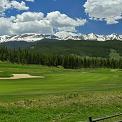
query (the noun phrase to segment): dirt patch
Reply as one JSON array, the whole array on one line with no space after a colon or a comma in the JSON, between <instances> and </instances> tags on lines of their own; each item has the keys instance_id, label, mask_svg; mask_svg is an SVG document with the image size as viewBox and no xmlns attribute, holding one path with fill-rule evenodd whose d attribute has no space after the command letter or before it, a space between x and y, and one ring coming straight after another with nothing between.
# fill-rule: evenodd
<instances>
[{"instance_id":1,"label":"dirt patch","mask_svg":"<svg viewBox=\"0 0 122 122\"><path fill-rule=\"evenodd\" d=\"M12 77L0 78L1 79L22 79L35 78L44 78L44 76L34 76L27 74L13 74L13 76Z\"/></svg>"}]
</instances>

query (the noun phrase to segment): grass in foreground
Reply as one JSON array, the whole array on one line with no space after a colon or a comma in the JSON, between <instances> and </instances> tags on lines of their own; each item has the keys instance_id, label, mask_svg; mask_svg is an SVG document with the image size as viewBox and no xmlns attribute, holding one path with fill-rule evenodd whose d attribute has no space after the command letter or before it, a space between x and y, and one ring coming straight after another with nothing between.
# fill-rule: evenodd
<instances>
[{"instance_id":1,"label":"grass in foreground","mask_svg":"<svg viewBox=\"0 0 122 122\"><path fill-rule=\"evenodd\" d=\"M27 74L45 76L45 79L30 79L8 80L0 80L0 122L75 122L86 121L89 116L99 117L109 115L116 113L122 112L122 70L104 69L87 69L71 70L59 68L49 67L44 66L26 65L20 65L4 63L0 63L0 77L10 76L11 74L18 73L23 73ZM2 72L6 72L3 75ZM122 119L121 117L116 119ZM115 120L111 120L111 122L113 121Z\"/></svg>"}]
</instances>

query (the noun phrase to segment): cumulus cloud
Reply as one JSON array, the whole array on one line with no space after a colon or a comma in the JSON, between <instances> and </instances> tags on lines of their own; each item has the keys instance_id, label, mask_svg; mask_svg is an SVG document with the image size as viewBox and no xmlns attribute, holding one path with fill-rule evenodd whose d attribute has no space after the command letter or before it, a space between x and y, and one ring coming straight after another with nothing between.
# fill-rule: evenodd
<instances>
[{"instance_id":1,"label":"cumulus cloud","mask_svg":"<svg viewBox=\"0 0 122 122\"><path fill-rule=\"evenodd\" d=\"M41 20L37 21L39 20L31 21L30 20L28 21L20 22L12 23L12 29L11 27L12 33L12 34L16 34L29 33L37 33L48 34L52 34L53 32L53 30L51 26L49 21L45 20Z\"/></svg>"},{"instance_id":2,"label":"cumulus cloud","mask_svg":"<svg viewBox=\"0 0 122 122\"><path fill-rule=\"evenodd\" d=\"M4 35L11 34L11 27L12 29L11 22L11 18L7 19L8 18L1 17L0 20L0 35Z\"/></svg>"},{"instance_id":3,"label":"cumulus cloud","mask_svg":"<svg viewBox=\"0 0 122 122\"><path fill-rule=\"evenodd\" d=\"M77 19L79 18L74 19L69 17L65 14L61 14L59 11L55 11L55 12L48 13L46 18L50 21L53 27L59 30L63 30L61 31L65 30L69 31L73 31L76 29L74 28L85 24L86 22L86 20L84 19Z\"/></svg>"},{"instance_id":4,"label":"cumulus cloud","mask_svg":"<svg viewBox=\"0 0 122 122\"><path fill-rule=\"evenodd\" d=\"M8 9L14 8L20 10L27 10L30 8L28 7L27 7L25 2L21 1L22 2L18 2L15 0L0 0L0 14L2 14Z\"/></svg>"},{"instance_id":5,"label":"cumulus cloud","mask_svg":"<svg viewBox=\"0 0 122 122\"><path fill-rule=\"evenodd\" d=\"M21 1L23 2L18 2L13 0L13 1L10 2L11 9L12 8L14 8L20 10L28 10L30 8L26 6L25 2Z\"/></svg>"},{"instance_id":6,"label":"cumulus cloud","mask_svg":"<svg viewBox=\"0 0 122 122\"><path fill-rule=\"evenodd\" d=\"M38 12L25 12L20 15L17 15L15 21L16 22L22 22L33 21L37 20L38 21L44 18L44 14L41 12L36 13Z\"/></svg>"},{"instance_id":7,"label":"cumulus cloud","mask_svg":"<svg viewBox=\"0 0 122 122\"><path fill-rule=\"evenodd\" d=\"M8 18L2 17L0 19L0 35L9 34L9 35L14 34L31 33L37 33L48 34L52 34L56 31L69 31L74 32L76 31L76 27L84 25L86 22L86 20L82 19L77 19L79 18L74 19L70 17L65 14L62 14L58 11L54 11L56 12L51 12L46 15L40 12L25 12L21 14L17 15L14 18L13 16Z\"/></svg>"},{"instance_id":8,"label":"cumulus cloud","mask_svg":"<svg viewBox=\"0 0 122 122\"><path fill-rule=\"evenodd\" d=\"M121 18L122 20L122 0L87 0L84 5L85 8L85 12L89 15L90 19L103 21L103 20L107 22L107 24L114 24L118 23Z\"/></svg>"}]
</instances>

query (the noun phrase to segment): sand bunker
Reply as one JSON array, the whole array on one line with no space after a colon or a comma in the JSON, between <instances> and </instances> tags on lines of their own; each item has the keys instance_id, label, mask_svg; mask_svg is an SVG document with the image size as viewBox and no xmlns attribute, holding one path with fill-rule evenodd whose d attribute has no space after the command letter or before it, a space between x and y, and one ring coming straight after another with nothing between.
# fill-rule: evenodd
<instances>
[{"instance_id":1,"label":"sand bunker","mask_svg":"<svg viewBox=\"0 0 122 122\"><path fill-rule=\"evenodd\" d=\"M13 76L11 77L0 78L1 79L22 79L35 78L45 78L42 76L34 76L27 74L13 74Z\"/></svg>"}]
</instances>

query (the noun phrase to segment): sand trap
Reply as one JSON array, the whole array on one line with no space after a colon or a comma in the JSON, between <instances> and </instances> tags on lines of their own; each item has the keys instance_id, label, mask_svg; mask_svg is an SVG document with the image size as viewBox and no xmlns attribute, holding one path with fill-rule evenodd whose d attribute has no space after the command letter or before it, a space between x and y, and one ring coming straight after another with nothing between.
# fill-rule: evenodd
<instances>
[{"instance_id":1,"label":"sand trap","mask_svg":"<svg viewBox=\"0 0 122 122\"><path fill-rule=\"evenodd\" d=\"M35 78L45 78L42 76L34 76L27 74L13 74L13 76L12 77L0 78L1 79L22 79Z\"/></svg>"}]
</instances>

